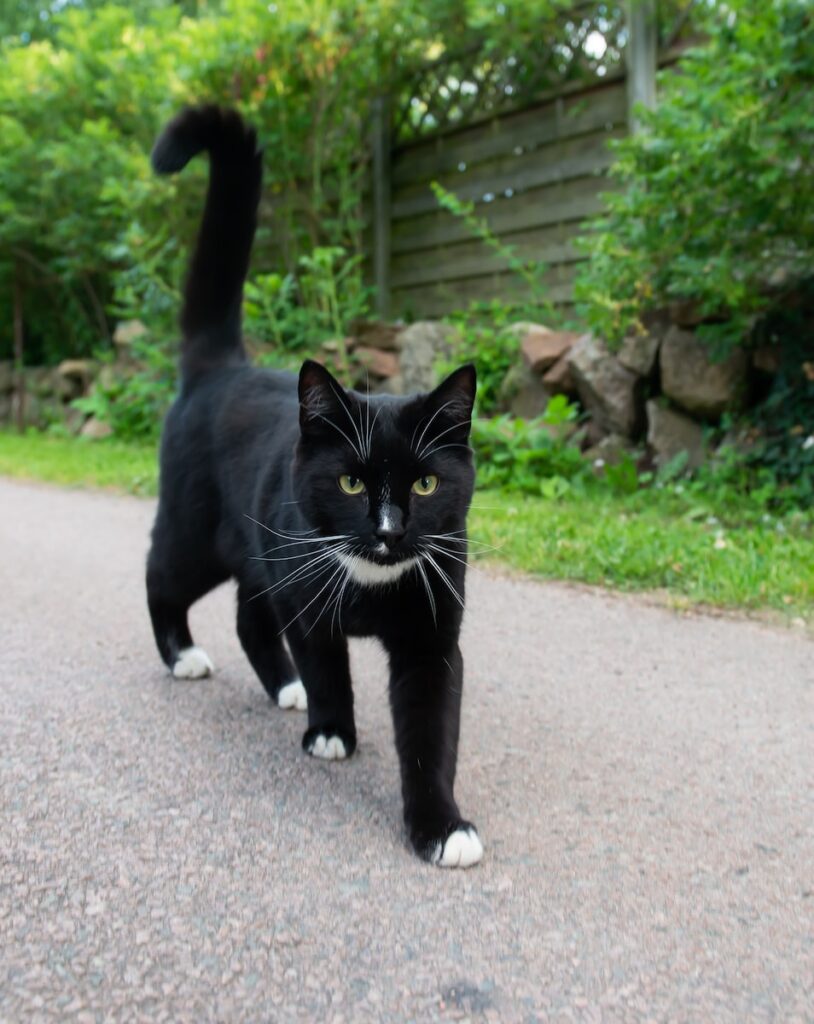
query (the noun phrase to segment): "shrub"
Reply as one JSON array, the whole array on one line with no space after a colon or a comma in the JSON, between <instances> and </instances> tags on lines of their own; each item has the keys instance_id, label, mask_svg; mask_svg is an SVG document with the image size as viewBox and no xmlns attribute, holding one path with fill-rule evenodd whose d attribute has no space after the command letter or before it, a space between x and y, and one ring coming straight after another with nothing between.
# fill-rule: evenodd
<instances>
[{"instance_id":1,"label":"shrub","mask_svg":"<svg viewBox=\"0 0 814 1024\"><path fill-rule=\"evenodd\" d=\"M661 74L658 109L639 112L645 130L616 144L613 174L622 187L607 197L608 214L595 222L582 244L591 257L576 286L580 310L598 332L613 342L640 325L645 310L691 299L701 315L714 321L703 333L722 345L743 343L756 316L769 309L810 270L814 259L814 111L810 101L814 78L814 18L808 0L772 0L758 5L746 0L731 0L708 6L707 42L686 54L678 68Z\"/></svg>"}]
</instances>

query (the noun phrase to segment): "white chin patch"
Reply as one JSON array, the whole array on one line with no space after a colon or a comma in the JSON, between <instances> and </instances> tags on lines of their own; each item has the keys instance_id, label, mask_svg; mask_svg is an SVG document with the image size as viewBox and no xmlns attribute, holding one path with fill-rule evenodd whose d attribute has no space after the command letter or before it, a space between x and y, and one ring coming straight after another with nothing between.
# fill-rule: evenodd
<instances>
[{"instance_id":1,"label":"white chin patch","mask_svg":"<svg viewBox=\"0 0 814 1024\"><path fill-rule=\"evenodd\" d=\"M347 757L346 749L342 740L336 736L327 737L323 734L318 734L309 748L309 752L312 756L327 760L341 760Z\"/></svg>"},{"instance_id":2,"label":"white chin patch","mask_svg":"<svg viewBox=\"0 0 814 1024\"><path fill-rule=\"evenodd\" d=\"M293 709L303 711L307 709L307 694L301 680L296 680L281 687L277 695L277 703L280 708L285 709Z\"/></svg>"},{"instance_id":3,"label":"white chin patch","mask_svg":"<svg viewBox=\"0 0 814 1024\"><path fill-rule=\"evenodd\" d=\"M195 645L180 652L173 666L172 671L173 676L178 679L197 679L210 676L214 671L214 666L211 660L204 650Z\"/></svg>"},{"instance_id":4,"label":"white chin patch","mask_svg":"<svg viewBox=\"0 0 814 1024\"><path fill-rule=\"evenodd\" d=\"M474 829L461 829L452 833L443 845L439 841L431 862L439 867L458 868L466 868L477 864L483 857L483 846L477 833Z\"/></svg>"},{"instance_id":5,"label":"white chin patch","mask_svg":"<svg viewBox=\"0 0 814 1024\"><path fill-rule=\"evenodd\" d=\"M418 560L415 556L393 564L382 564L374 562L357 555L342 554L338 556L342 564L348 569L350 577L357 583L366 586L374 586L392 583L411 570Z\"/></svg>"}]
</instances>

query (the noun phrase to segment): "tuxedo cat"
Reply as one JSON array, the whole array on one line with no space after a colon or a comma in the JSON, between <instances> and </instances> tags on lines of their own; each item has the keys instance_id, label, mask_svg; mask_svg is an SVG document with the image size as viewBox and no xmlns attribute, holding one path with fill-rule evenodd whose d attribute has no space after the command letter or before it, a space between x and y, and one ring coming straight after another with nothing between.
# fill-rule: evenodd
<instances>
[{"instance_id":1,"label":"tuxedo cat","mask_svg":"<svg viewBox=\"0 0 814 1024\"><path fill-rule=\"evenodd\" d=\"M466 517L474 486L473 460L468 440L476 382L474 367L462 366L431 393L408 397L370 396L347 390L321 365L308 359L297 376L251 367L241 340L241 305L261 190L261 157L255 133L236 113L208 106L185 110L164 129L152 152L153 167L160 175L180 171L199 151L209 153L210 173L205 209L184 292L180 392L166 419L161 450L160 498L147 565L148 604L159 653L176 678L198 678L214 670L208 655L193 643L187 620L188 608L208 591L229 578L237 579L237 632L247 656L269 695L282 707L308 708L304 750L316 758L343 759L355 752L356 734L347 645L348 636L376 636L389 656L389 689L401 774L405 824L418 855L440 866L467 867L481 860L483 849L475 827L462 818L453 795L464 667L458 642L463 609L467 550Z\"/></svg>"}]
</instances>

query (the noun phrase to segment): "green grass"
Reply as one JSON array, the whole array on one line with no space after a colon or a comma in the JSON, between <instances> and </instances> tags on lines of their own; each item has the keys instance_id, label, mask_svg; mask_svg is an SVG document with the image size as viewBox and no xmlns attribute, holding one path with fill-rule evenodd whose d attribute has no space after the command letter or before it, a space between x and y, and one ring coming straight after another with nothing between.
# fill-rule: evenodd
<instances>
[{"instance_id":1,"label":"green grass","mask_svg":"<svg viewBox=\"0 0 814 1024\"><path fill-rule=\"evenodd\" d=\"M725 491L704 500L679 486L618 496L598 487L554 501L486 491L477 492L471 521L471 537L499 549L485 556L546 578L578 581L626 590L666 591L677 605L700 604L754 610L774 609L788 616L814 621L814 516L809 512L778 519L761 512L753 503ZM77 486L103 487L140 495L155 495L157 483L155 446L114 441L93 442L36 434L21 436L0 432L0 474Z\"/></svg>"},{"instance_id":2,"label":"green grass","mask_svg":"<svg viewBox=\"0 0 814 1024\"><path fill-rule=\"evenodd\" d=\"M72 486L111 489L139 495L155 495L157 491L157 459L155 445L131 443L113 440L96 441L56 436L31 432L24 435L0 432L0 474L21 478L42 480Z\"/></svg>"}]
</instances>

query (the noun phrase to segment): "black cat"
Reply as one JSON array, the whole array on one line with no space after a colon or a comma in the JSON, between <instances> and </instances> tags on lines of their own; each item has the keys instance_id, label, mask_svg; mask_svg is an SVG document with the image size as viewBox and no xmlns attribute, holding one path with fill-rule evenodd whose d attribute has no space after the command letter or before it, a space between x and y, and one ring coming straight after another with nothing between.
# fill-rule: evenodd
<instances>
[{"instance_id":1,"label":"black cat","mask_svg":"<svg viewBox=\"0 0 814 1024\"><path fill-rule=\"evenodd\" d=\"M320 363L305 361L298 377L250 367L241 341L241 304L261 189L261 157L255 134L236 113L210 106L184 110L161 134L152 153L153 168L161 175L181 170L199 151L210 153L210 178L205 210L186 285L182 316L181 391L166 419L162 443L160 497L147 568L148 603L158 649L176 678L196 678L213 671L208 655L194 644L186 621L190 605L230 576L238 581L237 631L247 656L268 693L281 706L309 709L303 748L313 756L338 760L352 754L357 743L346 637L378 636L389 654L391 703L401 770L405 823L417 854L438 865L466 867L480 860L483 846L473 825L462 819L453 795L464 666L458 644L463 607L467 544L465 521L475 479L468 438L476 383L474 367L462 366L431 393L411 397L367 396L344 389Z\"/></svg>"}]
</instances>

